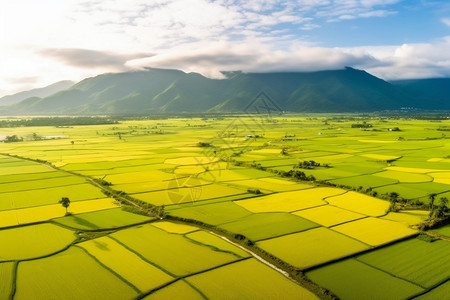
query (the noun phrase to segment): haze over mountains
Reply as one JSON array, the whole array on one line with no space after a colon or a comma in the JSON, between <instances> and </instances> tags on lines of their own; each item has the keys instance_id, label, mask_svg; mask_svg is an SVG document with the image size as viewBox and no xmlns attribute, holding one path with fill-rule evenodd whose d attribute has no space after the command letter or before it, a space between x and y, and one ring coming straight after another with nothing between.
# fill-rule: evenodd
<instances>
[{"instance_id":1,"label":"haze over mountains","mask_svg":"<svg viewBox=\"0 0 450 300\"><path fill-rule=\"evenodd\" d=\"M61 87L54 93L41 95L34 91L24 92L11 96L0 98L0 113L4 115L49 114L140 114L196 112L242 112L258 93L264 92L285 111L292 112L365 112L387 110L397 110L404 107L420 109L450 109L450 79L432 79L386 82L364 71L346 67L342 70L325 71L302 73L298 72L258 73L225 72L226 79L211 79L196 73L186 73L176 70L152 69L134 72L114 74L105 74L86 79L74 85L58 83L57 87Z\"/></svg>"},{"instance_id":2,"label":"haze over mountains","mask_svg":"<svg viewBox=\"0 0 450 300\"><path fill-rule=\"evenodd\" d=\"M32 97L38 97L43 98L51 95L55 93L69 88L75 84L75 82L69 81L60 81L45 87L34 89L27 91L20 92L12 95L8 95L0 98L0 106L6 106L15 104L20 102L25 99Z\"/></svg>"}]
</instances>

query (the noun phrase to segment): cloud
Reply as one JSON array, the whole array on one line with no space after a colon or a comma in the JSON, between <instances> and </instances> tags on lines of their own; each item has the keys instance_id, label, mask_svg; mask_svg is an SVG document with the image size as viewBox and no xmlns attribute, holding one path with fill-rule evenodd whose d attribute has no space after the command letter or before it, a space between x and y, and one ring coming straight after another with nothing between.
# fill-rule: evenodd
<instances>
[{"instance_id":1,"label":"cloud","mask_svg":"<svg viewBox=\"0 0 450 300\"><path fill-rule=\"evenodd\" d=\"M0 67L8 72L0 73L0 91L16 91L27 88L31 85L44 86L63 79L76 80L106 72L117 72L148 67L174 68L215 77L221 77L220 71L241 70L248 72L291 71L310 71L341 68L348 66L364 69L385 79L420 76L443 76L447 75L450 47L447 38L424 44L391 45L380 47L362 47L346 48L320 47L315 32L331 25L326 22L344 22L361 18L381 18L398 13L396 4L407 0L197 0L59 0L27 1L27 9L24 9L24 0L7 1L0 26ZM443 18L442 22L450 26L450 18ZM25 79L38 78L35 83ZM23 77L23 82L13 80Z\"/></svg>"},{"instance_id":2,"label":"cloud","mask_svg":"<svg viewBox=\"0 0 450 300\"><path fill-rule=\"evenodd\" d=\"M339 48L311 47L307 46L295 46L285 50L276 50L255 40L253 43L239 44L223 41L215 44L193 45L188 49L184 47L173 49L169 52L158 54L149 58L133 60L128 63L129 67L140 68L152 67L157 68L172 68L181 69L187 72L199 72L206 76L218 78L222 76L220 71L232 71L241 70L245 72L299 71L304 72L331 69L340 69L345 66L378 65L378 61L369 54L363 51L356 51Z\"/></svg>"},{"instance_id":3,"label":"cloud","mask_svg":"<svg viewBox=\"0 0 450 300\"><path fill-rule=\"evenodd\" d=\"M125 65L127 61L152 56L152 54L145 54L141 53L128 55L114 53L106 51L100 51L85 49L75 49L71 48L67 49L40 49L36 52L42 56L60 61L69 66L80 68L105 68L118 70L125 70L129 69Z\"/></svg>"},{"instance_id":4,"label":"cloud","mask_svg":"<svg viewBox=\"0 0 450 300\"><path fill-rule=\"evenodd\" d=\"M382 78L389 79L396 79L440 77L450 77L450 36L428 43L404 44L398 46L365 48L364 51L370 52L378 60L384 63L377 66L367 66L366 69L370 72Z\"/></svg>"},{"instance_id":5,"label":"cloud","mask_svg":"<svg viewBox=\"0 0 450 300\"><path fill-rule=\"evenodd\" d=\"M450 18L444 18L440 20L443 22L441 23L445 23L444 24L450 27Z\"/></svg>"}]
</instances>

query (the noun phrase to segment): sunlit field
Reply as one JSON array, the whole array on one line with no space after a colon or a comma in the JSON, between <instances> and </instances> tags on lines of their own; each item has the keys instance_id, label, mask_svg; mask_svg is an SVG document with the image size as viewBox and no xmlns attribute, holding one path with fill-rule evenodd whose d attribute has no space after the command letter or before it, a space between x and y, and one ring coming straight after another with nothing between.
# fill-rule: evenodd
<instances>
[{"instance_id":1,"label":"sunlit field","mask_svg":"<svg viewBox=\"0 0 450 300\"><path fill-rule=\"evenodd\" d=\"M329 116L325 115L291 116L269 116L262 120L246 116L190 118L186 117L121 121L117 124L56 127L52 126L0 128L0 136L17 135L25 140L11 143L0 142L0 299L334 299L444 299L450 292L450 231L448 226L439 226L439 210L450 205L444 200L450 196L450 143L442 128L449 126L449 121L350 115ZM32 139L33 136L61 136L57 139ZM356 128L351 124L370 123L371 128ZM60 202L63 197L70 198L70 204L64 208ZM388 131L397 126L401 131Z\"/></svg>"}]
</instances>

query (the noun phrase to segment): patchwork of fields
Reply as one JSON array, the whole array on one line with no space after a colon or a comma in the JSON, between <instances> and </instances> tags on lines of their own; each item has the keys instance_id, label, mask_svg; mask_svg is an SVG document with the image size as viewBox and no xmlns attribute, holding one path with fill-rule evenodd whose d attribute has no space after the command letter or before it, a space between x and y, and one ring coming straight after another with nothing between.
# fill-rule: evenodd
<instances>
[{"instance_id":1,"label":"patchwork of fields","mask_svg":"<svg viewBox=\"0 0 450 300\"><path fill-rule=\"evenodd\" d=\"M350 127L359 119L283 116L253 128L249 118L246 126L229 131L231 119L175 119L136 121L124 121L120 124L66 127L0 128L0 135L30 136L35 132L42 136L67 136L65 139L0 143L0 299L262 299L328 299L330 293L342 299L435 299L450 292L450 247L448 226L433 230L433 235L442 238L425 240L416 225L428 218L427 207L432 193L438 205L440 198L450 196L450 143L437 129L448 121L436 122L374 118L370 120L375 131ZM389 212L392 191L397 193L398 202L411 204L423 209ZM66 196L71 201L67 210L57 201ZM301 181L285 174L304 174ZM400 127L401 132L389 132L389 127ZM146 209L155 208L161 213L157 216ZM256 132L260 138L245 136Z\"/></svg>"}]
</instances>

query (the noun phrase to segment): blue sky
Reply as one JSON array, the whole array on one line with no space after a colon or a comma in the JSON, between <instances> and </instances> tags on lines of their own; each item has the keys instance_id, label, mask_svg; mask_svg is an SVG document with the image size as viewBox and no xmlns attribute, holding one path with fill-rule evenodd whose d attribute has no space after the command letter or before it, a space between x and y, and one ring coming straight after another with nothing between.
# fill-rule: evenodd
<instances>
[{"instance_id":1,"label":"blue sky","mask_svg":"<svg viewBox=\"0 0 450 300\"><path fill-rule=\"evenodd\" d=\"M245 72L297 71L303 72L330 69L340 69L346 66L363 69L385 80L450 76L450 0L251 0L39 0L0 0L0 96L47 85L62 80L78 80L103 73L139 70L147 67L180 69L186 72L197 72L209 77L222 78L220 71L241 70Z\"/></svg>"}]
</instances>

